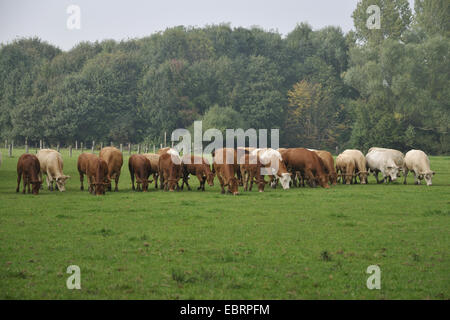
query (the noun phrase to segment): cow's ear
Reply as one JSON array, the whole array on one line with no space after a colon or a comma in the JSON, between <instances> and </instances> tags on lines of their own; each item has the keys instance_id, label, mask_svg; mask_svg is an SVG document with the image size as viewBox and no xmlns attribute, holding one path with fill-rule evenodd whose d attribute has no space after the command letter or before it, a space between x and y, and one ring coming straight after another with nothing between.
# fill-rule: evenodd
<instances>
[{"instance_id":1,"label":"cow's ear","mask_svg":"<svg viewBox=\"0 0 450 320\"><path fill-rule=\"evenodd\" d=\"M434 171L430 172L433 174L431 175L435 175L435 172Z\"/></svg>"},{"instance_id":2,"label":"cow's ear","mask_svg":"<svg viewBox=\"0 0 450 320\"><path fill-rule=\"evenodd\" d=\"M72 177L68 176L64 176L65 181L66 179L70 179Z\"/></svg>"}]
</instances>

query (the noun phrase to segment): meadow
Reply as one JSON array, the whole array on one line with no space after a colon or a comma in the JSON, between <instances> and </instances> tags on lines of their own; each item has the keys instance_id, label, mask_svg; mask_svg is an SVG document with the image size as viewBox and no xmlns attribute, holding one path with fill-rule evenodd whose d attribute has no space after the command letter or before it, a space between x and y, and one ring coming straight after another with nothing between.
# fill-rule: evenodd
<instances>
[{"instance_id":1,"label":"meadow","mask_svg":"<svg viewBox=\"0 0 450 320\"><path fill-rule=\"evenodd\" d=\"M3 159L0 169L0 299L450 299L450 156L430 157L432 170L437 171L431 187L414 185L411 173L407 185L402 185L403 179L388 185L377 185L372 175L368 185L338 185L327 190L320 188L267 189L264 193L240 191L238 196L222 195L216 177L214 187L206 186L206 192L197 191L198 181L194 176L190 181L193 191L164 192L151 186L148 193L132 192L126 154L118 191L96 197L81 189L76 167L77 151L69 158L67 150L63 150L64 173L71 176L64 193L42 190L38 196L15 192L17 175L16 168L17 159L25 150L16 149L11 159L2 148ZM68 265L78 265L81 270L81 290L69 290L66 286ZM365 272L369 265L378 265L381 270L381 290L369 290L365 284L370 275Z\"/></svg>"}]
</instances>

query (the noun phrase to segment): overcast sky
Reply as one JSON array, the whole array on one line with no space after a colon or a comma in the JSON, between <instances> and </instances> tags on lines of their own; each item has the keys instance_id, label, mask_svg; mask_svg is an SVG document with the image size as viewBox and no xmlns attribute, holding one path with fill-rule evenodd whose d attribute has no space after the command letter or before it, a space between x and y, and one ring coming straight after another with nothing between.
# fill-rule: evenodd
<instances>
[{"instance_id":1,"label":"overcast sky","mask_svg":"<svg viewBox=\"0 0 450 320\"><path fill-rule=\"evenodd\" d=\"M209 24L230 23L232 27L244 27L259 26L267 30L275 30L284 35L290 32L299 22L308 22L315 30L329 25L340 26L345 33L353 27L351 15L357 4L358 0L166 0L126 0L122 1L108 0L0 0L0 43L7 43L19 37L37 36L64 50L68 50L81 41L91 41L109 39L119 40L147 36L170 27L181 25L202 27ZM70 30L67 26L67 21L70 15L66 9L71 5L78 5L81 11L81 28Z\"/></svg>"}]
</instances>

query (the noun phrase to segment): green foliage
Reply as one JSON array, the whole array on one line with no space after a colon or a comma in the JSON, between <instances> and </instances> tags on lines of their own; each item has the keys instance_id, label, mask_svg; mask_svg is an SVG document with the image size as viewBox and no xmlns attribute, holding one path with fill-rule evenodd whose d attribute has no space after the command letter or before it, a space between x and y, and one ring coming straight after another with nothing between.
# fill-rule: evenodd
<instances>
[{"instance_id":1,"label":"green foliage","mask_svg":"<svg viewBox=\"0 0 450 320\"><path fill-rule=\"evenodd\" d=\"M193 121L218 116L217 124L224 123L234 128L280 128L282 146L311 146L332 150L347 147L364 149L376 144L405 150L414 147L430 153L441 154L450 152L450 106L448 14L448 1L416 0L414 17L406 0L359 1L353 14L355 29L344 35L340 28L330 26L316 31L306 23L298 24L285 38L276 32L255 28L231 28L229 24L212 25L201 28L177 26L144 38L118 42L113 40L92 43L82 42L66 53L36 38L17 40L0 48L0 139L14 139L19 143L26 138L33 144L43 139L48 143L73 144L74 140L123 143L162 143L165 131L169 135L176 128L191 128ZM289 102L287 94L303 81L320 92L310 105L310 118L303 112L291 118L296 107ZM381 10L381 30L367 30L367 6L377 4ZM305 123L316 118L313 135ZM219 106L226 114L218 114L212 106Z\"/></svg>"}]
</instances>

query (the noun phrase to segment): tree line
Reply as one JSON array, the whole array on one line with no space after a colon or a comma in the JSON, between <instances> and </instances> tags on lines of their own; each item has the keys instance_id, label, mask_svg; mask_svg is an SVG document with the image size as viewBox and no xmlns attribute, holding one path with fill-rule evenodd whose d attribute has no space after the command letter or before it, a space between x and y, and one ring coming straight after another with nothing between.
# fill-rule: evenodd
<instances>
[{"instance_id":1,"label":"tree line","mask_svg":"<svg viewBox=\"0 0 450 320\"><path fill-rule=\"evenodd\" d=\"M340 28L331 26L316 30L303 22L283 38L279 33L258 28L233 28L225 23L198 28L179 26L143 38L120 41L83 42L66 52L37 38L19 39L0 47L0 138L33 143L43 139L52 144L94 140L100 142L161 144L164 133L179 128L191 128L194 120L203 120L203 128L280 128L280 146L289 147L300 146L333 150L337 147L367 149L372 146L385 146L402 150L417 148L432 154L445 154L450 152L450 122L449 5L447 0L416 0L414 14L407 0L361 0L353 12L354 30L344 34ZM366 8L374 3L381 8L381 29L368 29Z\"/></svg>"}]
</instances>

